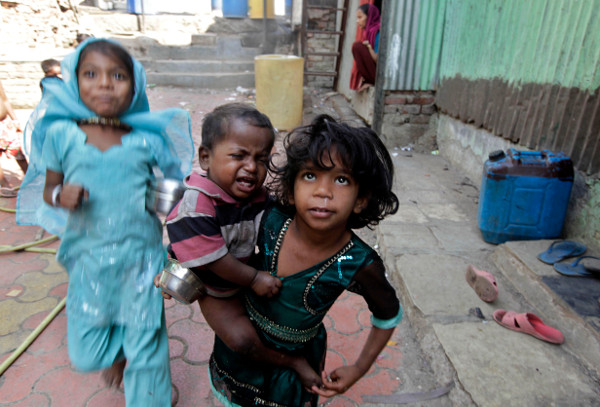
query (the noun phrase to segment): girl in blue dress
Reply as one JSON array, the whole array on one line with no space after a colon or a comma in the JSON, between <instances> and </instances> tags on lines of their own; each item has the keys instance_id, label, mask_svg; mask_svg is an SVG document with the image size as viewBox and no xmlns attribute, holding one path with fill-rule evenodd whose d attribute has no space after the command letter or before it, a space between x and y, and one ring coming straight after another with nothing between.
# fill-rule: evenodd
<instances>
[{"instance_id":1,"label":"girl in blue dress","mask_svg":"<svg viewBox=\"0 0 600 407\"><path fill-rule=\"evenodd\" d=\"M393 191L393 164L386 148L376 134L368 128L352 128L322 114L311 125L297 129L288 136L285 143L287 162L282 167L274 169L274 183L281 206L264 215L258 240L259 254L255 268L269 271L282 280L280 295L270 299L248 292L245 297L246 310L265 345L305 357L316 371L321 373L323 385L304 388L296 372L292 369L258 363L230 350L217 336L210 362L210 375L214 393L226 406L316 406L318 396L330 397L344 392L367 372L389 339L402 317L402 311L394 289L386 279L384 263L374 250L354 234L353 229L375 225L387 215L397 212L398 200ZM323 370L326 350L326 331L322 322L326 313L345 289L362 295L372 313L372 326L369 336L353 365L339 367L328 373Z\"/></svg>"},{"instance_id":2,"label":"girl in blue dress","mask_svg":"<svg viewBox=\"0 0 600 407\"><path fill-rule=\"evenodd\" d=\"M180 179L190 171L193 152L189 114L179 108L150 113L145 89L146 79L143 67L118 44L109 40L91 38L83 43L62 62L63 81L44 80L43 98L28 125L31 135L31 165L19 194L18 221L22 224L37 224L62 237L57 259L69 273L67 301L68 326L67 331L69 356L74 366L81 371L105 370L105 380L117 387L123 378L127 406L171 406L171 386L167 335L162 295L153 284L153 277L163 269L165 259L161 222L155 213L147 208L146 201L152 191L156 175Z\"/></svg>"}]
</instances>

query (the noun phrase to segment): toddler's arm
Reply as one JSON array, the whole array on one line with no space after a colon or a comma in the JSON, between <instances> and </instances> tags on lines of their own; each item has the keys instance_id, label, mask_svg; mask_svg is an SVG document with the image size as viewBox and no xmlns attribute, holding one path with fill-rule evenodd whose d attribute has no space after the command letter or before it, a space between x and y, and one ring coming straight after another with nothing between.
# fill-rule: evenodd
<instances>
[{"instance_id":1,"label":"toddler's arm","mask_svg":"<svg viewBox=\"0 0 600 407\"><path fill-rule=\"evenodd\" d=\"M63 184L64 178L64 174L47 169L46 172L45 185L43 195L44 201L50 205L64 208L69 210L73 210L79 207L83 201L88 198L88 191L83 188L82 186L73 184Z\"/></svg>"},{"instance_id":2,"label":"toddler's arm","mask_svg":"<svg viewBox=\"0 0 600 407\"><path fill-rule=\"evenodd\" d=\"M277 278L264 271L259 271L252 267L240 261L228 252L226 255L215 261L206 265L205 267L219 276L224 279L244 287L249 287L258 295L270 298L278 294L282 282Z\"/></svg>"}]
</instances>

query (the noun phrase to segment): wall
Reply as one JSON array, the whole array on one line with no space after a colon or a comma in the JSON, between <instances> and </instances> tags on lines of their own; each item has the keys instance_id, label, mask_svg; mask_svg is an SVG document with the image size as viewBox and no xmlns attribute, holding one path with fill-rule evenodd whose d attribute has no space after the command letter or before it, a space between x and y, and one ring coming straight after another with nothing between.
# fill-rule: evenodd
<instances>
[{"instance_id":1,"label":"wall","mask_svg":"<svg viewBox=\"0 0 600 407\"><path fill-rule=\"evenodd\" d=\"M124 33L128 33L127 39L139 34L141 18L126 11L105 11L84 4L95 2L89 1L83 3L78 0L19 0L10 2L2 2L0 8L0 22L3 34L10 31L11 35L0 35L0 79L13 106L18 109L29 109L35 107L41 96L39 82L44 75L39 64L42 60L50 58L61 60L68 53L72 51L78 33L86 33L98 36L113 36ZM191 34L204 32L215 21L210 13L181 15L171 14L148 15L143 18L144 34L162 43L175 44L189 44Z\"/></svg>"},{"instance_id":2,"label":"wall","mask_svg":"<svg viewBox=\"0 0 600 407\"><path fill-rule=\"evenodd\" d=\"M436 139L437 110L434 103L435 99L435 92L431 91L386 91L384 95L384 113L380 133L388 147L406 147L418 152L429 153L438 149Z\"/></svg>"},{"instance_id":3,"label":"wall","mask_svg":"<svg viewBox=\"0 0 600 407\"><path fill-rule=\"evenodd\" d=\"M307 55L305 58L305 73L304 82L306 86L316 88L332 88L334 78L330 76L320 76L307 74L307 72L333 72L335 68L336 57L332 56L312 55ZM319 9L307 9L307 30L330 31L339 31L338 14L335 10ZM307 33L306 48L306 52L331 53L337 52L340 35L317 33ZM339 0L303 0L314 6L337 7Z\"/></svg>"},{"instance_id":4,"label":"wall","mask_svg":"<svg viewBox=\"0 0 600 407\"><path fill-rule=\"evenodd\" d=\"M502 0L449 0L441 69L442 81L438 94L437 103L441 110L449 115L485 128L498 136L535 150L545 148L564 152L573 158L576 168L589 174L600 172L600 144L595 142L600 131L600 104L596 92L600 83L600 0L575 1L571 0L536 1Z\"/></svg>"},{"instance_id":5,"label":"wall","mask_svg":"<svg viewBox=\"0 0 600 407\"><path fill-rule=\"evenodd\" d=\"M360 4L360 0L350 0L348 8L348 16L346 21L344 45L341 51L341 58L340 69L338 73L338 85L336 91L343 95L350 100L354 97L355 91L349 88L351 70L353 65L352 46L356 36L356 10Z\"/></svg>"},{"instance_id":6,"label":"wall","mask_svg":"<svg viewBox=\"0 0 600 407\"><path fill-rule=\"evenodd\" d=\"M600 101L597 96L600 83L600 0L533 0L525 2L518 0L448 0L440 66L440 84L435 101L441 113L438 130L439 152L476 177L473 168L482 166L489 152L505 143L522 149L563 151L572 158L577 171L565 227L565 236L596 243L600 235L600 210L596 204L600 199L600 145L598 137L600 130Z\"/></svg>"},{"instance_id":7,"label":"wall","mask_svg":"<svg viewBox=\"0 0 600 407\"><path fill-rule=\"evenodd\" d=\"M43 76L39 61L50 58L61 59L71 48L75 42L78 29L77 20L75 14L66 1L48 0L20 0L13 2L2 2L0 8L0 24L2 32L0 36L0 79L14 108L30 108L40 100L41 92L38 84Z\"/></svg>"}]
</instances>

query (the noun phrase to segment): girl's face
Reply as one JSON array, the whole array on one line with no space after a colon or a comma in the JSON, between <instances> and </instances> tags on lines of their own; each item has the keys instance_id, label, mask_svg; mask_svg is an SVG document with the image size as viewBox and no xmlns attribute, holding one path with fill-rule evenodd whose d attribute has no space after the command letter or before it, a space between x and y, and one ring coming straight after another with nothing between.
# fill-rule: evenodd
<instances>
[{"instance_id":1,"label":"girl's face","mask_svg":"<svg viewBox=\"0 0 600 407\"><path fill-rule=\"evenodd\" d=\"M314 230L331 231L335 229L347 229L347 223L351 213L360 213L367 204L367 198L358 196L359 186L348 170L343 167L337 153L333 150L331 155L332 161L325 157L323 164L329 166L333 164L333 168L325 170L320 169L311 162L306 163L305 167L296 175L294 186L293 196L289 201L296 206L296 217Z\"/></svg>"},{"instance_id":2,"label":"girl's face","mask_svg":"<svg viewBox=\"0 0 600 407\"><path fill-rule=\"evenodd\" d=\"M360 9L357 9L356 15L357 19L357 24L360 28L364 29L366 26L367 19L367 15Z\"/></svg>"},{"instance_id":3,"label":"girl's face","mask_svg":"<svg viewBox=\"0 0 600 407\"><path fill-rule=\"evenodd\" d=\"M132 79L129 75L124 65L117 59L103 54L97 51L89 51L80 62L78 76L78 82L81 101L91 110L101 117L117 117L126 111L130 105L133 94Z\"/></svg>"}]
</instances>

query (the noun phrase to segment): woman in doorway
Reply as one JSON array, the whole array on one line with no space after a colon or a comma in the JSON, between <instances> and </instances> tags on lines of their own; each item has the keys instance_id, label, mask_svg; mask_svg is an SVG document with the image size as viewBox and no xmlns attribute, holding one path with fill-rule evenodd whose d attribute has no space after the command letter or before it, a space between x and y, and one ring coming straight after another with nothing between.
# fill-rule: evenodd
<instances>
[{"instance_id":1,"label":"woman in doorway","mask_svg":"<svg viewBox=\"0 0 600 407\"><path fill-rule=\"evenodd\" d=\"M356 68L360 77L358 89L359 92L366 89L375 83L376 67L378 57L379 39L379 35L381 22L379 9L375 6L371 4L363 4L356 10L357 22L357 26L363 30L362 40L353 43L352 50Z\"/></svg>"}]
</instances>

